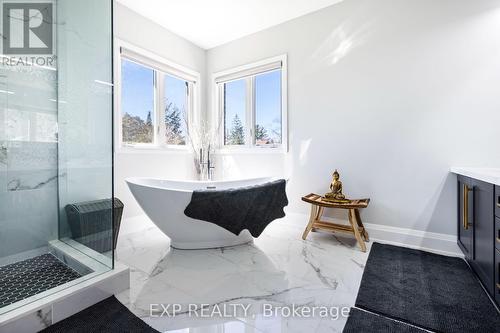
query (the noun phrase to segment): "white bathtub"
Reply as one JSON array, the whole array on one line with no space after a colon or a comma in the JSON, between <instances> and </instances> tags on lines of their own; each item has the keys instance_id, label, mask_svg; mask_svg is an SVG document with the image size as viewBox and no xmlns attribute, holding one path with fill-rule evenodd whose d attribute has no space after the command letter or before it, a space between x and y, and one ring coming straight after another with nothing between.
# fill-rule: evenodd
<instances>
[{"instance_id":1,"label":"white bathtub","mask_svg":"<svg viewBox=\"0 0 500 333\"><path fill-rule=\"evenodd\" d=\"M258 178L245 180L227 181L177 181L148 178L128 178L126 181L134 197L145 212L157 227L171 239L171 246L180 249L201 249L232 246L252 242L253 238L248 230L244 230L237 236L223 228L209 222L193 219L184 215L184 211L191 199L192 193L195 190L211 188L222 189L236 188L261 184L277 179L275 178Z\"/></svg>"}]
</instances>

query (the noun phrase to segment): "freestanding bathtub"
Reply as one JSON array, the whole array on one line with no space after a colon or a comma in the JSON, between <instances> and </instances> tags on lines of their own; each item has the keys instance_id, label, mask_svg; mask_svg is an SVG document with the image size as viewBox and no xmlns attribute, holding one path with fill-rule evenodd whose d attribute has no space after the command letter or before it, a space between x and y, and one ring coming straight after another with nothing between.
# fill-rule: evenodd
<instances>
[{"instance_id":1,"label":"freestanding bathtub","mask_svg":"<svg viewBox=\"0 0 500 333\"><path fill-rule=\"evenodd\" d=\"M145 212L157 227L171 239L171 246L180 249L202 249L232 246L252 242L253 238L248 230L244 230L237 236L223 228L211 223L190 218L184 215L184 210L191 200L193 190L210 189L223 190L261 184L275 180L277 178L260 178L230 181L177 181L149 178L128 178L126 181L134 197Z\"/></svg>"}]
</instances>

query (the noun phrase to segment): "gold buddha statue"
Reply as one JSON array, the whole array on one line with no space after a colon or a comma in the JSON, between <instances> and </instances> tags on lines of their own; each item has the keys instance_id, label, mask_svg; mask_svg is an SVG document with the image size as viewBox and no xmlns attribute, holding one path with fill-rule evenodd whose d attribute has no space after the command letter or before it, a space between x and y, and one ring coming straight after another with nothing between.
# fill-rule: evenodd
<instances>
[{"instance_id":1,"label":"gold buddha statue","mask_svg":"<svg viewBox=\"0 0 500 333\"><path fill-rule=\"evenodd\" d=\"M342 193L343 188L342 183L339 179L340 179L340 175L336 169L333 174L333 179L330 185L330 188L331 192L325 194L324 199L327 201L339 203L346 203L350 201L344 197L346 196Z\"/></svg>"}]
</instances>

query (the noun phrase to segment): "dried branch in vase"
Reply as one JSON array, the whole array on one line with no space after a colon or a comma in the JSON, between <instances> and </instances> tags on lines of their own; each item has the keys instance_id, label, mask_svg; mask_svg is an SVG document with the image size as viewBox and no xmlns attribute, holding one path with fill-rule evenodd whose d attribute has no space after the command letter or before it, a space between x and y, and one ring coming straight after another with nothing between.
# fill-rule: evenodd
<instances>
[{"instance_id":1,"label":"dried branch in vase","mask_svg":"<svg viewBox=\"0 0 500 333\"><path fill-rule=\"evenodd\" d=\"M187 134L189 138L190 145L194 155L194 161L197 174L201 178L210 171L206 169L210 154L212 154L217 144L217 138L219 131L221 122L219 118L214 126L204 119L197 122L189 121L187 117L183 117L186 121Z\"/></svg>"}]
</instances>

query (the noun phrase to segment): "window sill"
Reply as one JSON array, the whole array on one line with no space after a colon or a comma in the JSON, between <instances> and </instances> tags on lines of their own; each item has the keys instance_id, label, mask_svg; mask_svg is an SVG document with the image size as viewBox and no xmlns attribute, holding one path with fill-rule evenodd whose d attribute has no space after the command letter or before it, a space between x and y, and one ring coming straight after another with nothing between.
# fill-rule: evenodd
<instances>
[{"instance_id":1,"label":"window sill","mask_svg":"<svg viewBox=\"0 0 500 333\"><path fill-rule=\"evenodd\" d=\"M216 150L216 154L223 155L285 155L288 151L283 147L278 147L274 148L268 147L227 147Z\"/></svg>"},{"instance_id":2,"label":"window sill","mask_svg":"<svg viewBox=\"0 0 500 333\"><path fill-rule=\"evenodd\" d=\"M115 151L116 154L174 154L185 155L192 154L191 150L187 147L161 147L149 146L151 147L145 146L123 146L121 147L117 147Z\"/></svg>"}]
</instances>

